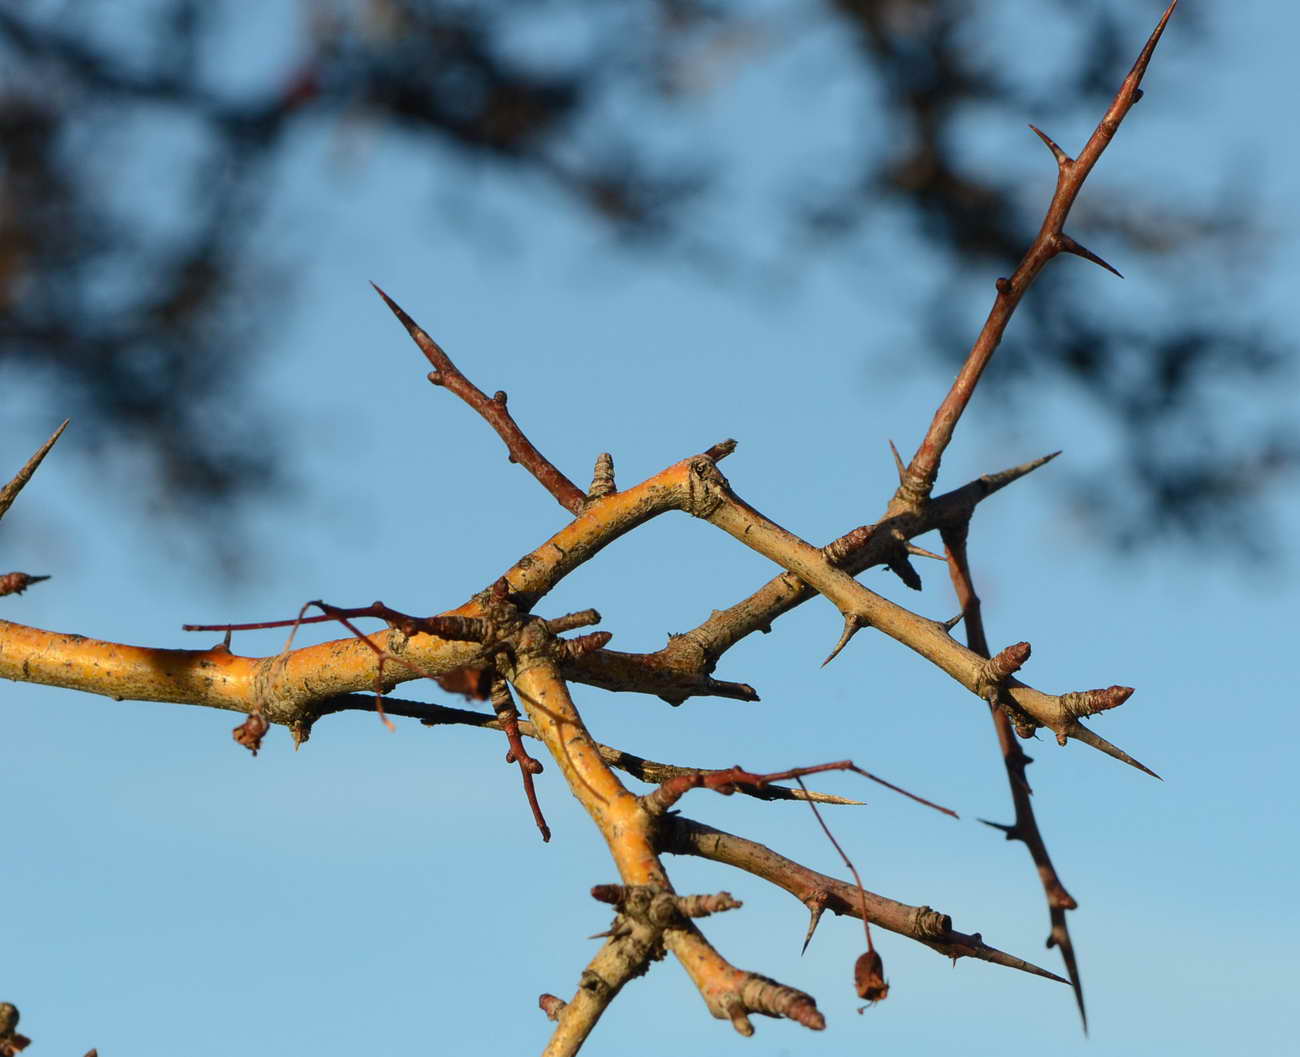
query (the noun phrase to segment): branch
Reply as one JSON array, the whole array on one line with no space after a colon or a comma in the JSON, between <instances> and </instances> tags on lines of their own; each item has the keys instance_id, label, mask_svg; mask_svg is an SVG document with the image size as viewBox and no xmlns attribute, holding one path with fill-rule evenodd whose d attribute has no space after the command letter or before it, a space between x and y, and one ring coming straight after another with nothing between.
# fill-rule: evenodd
<instances>
[{"instance_id":1,"label":"branch","mask_svg":"<svg viewBox=\"0 0 1300 1057\"><path fill-rule=\"evenodd\" d=\"M1067 980L1024 960L985 944L979 934L966 934L954 931L950 917L929 907L904 904L812 870L755 841L727 833L683 816L669 815L661 821L658 833L660 850L669 854L692 855L741 869L786 890L816 914L830 908L836 914L861 918L864 904L871 924L919 942L951 958L970 957L1066 984Z\"/></svg>"},{"instance_id":2,"label":"branch","mask_svg":"<svg viewBox=\"0 0 1300 1057\"><path fill-rule=\"evenodd\" d=\"M912 459L889 509L890 513L923 507L933 488L942 456L957 425L1021 298L1048 262L1061 253L1073 253L1116 273L1114 269L1064 233L1063 226L1089 173L1113 138L1121 122L1142 95L1139 87L1155 48L1178 1L1172 0L1098 125L1077 158L1072 159L1039 129L1030 126L1051 151L1058 165L1057 185L1037 236L1010 278L997 279L995 302L967 358Z\"/></svg>"},{"instance_id":3,"label":"branch","mask_svg":"<svg viewBox=\"0 0 1300 1057\"><path fill-rule=\"evenodd\" d=\"M426 726L461 725L483 729L504 730L503 724L497 717L474 711L424 702L385 697L384 708L389 715L418 719ZM597 742L600 757L610 766L649 784L660 784L670 779L694 775L709 776L726 773L728 769L691 767L658 762ZM862 801L816 791L809 791L773 784L760 786L737 785L736 792L762 800L808 800L835 806L862 806ZM356 694L343 696L324 703L319 710L320 716L347 710L375 711L374 697ZM536 727L530 721L518 720L518 733L526 738L541 739Z\"/></svg>"},{"instance_id":4,"label":"branch","mask_svg":"<svg viewBox=\"0 0 1300 1057\"><path fill-rule=\"evenodd\" d=\"M667 646L652 654L625 654L607 650L594 654L567 672L572 679L607 689L654 693L677 705L690 696L708 695L758 701L758 695L746 684L716 682L708 677L725 651L755 632L769 632L776 619L819 594L789 571L775 577L744 600L714 612L696 628L671 638ZM985 475L935 499L918 512L901 512L876 525L859 527L822 548L839 568L854 576L875 565L887 565L889 553L897 550L899 538L907 540L968 518L978 504L996 492L1055 458L1059 451L1000 472Z\"/></svg>"},{"instance_id":5,"label":"branch","mask_svg":"<svg viewBox=\"0 0 1300 1057\"><path fill-rule=\"evenodd\" d=\"M1008 840L1020 840L1026 845L1039 875L1047 902L1051 927L1047 945L1059 947L1067 970L1085 1033L1088 1027L1080 971L1066 920L1066 911L1077 908L1077 903L1060 880L1036 821L1026 769L1031 760L1023 751L1013 734L1011 720L1006 711L997 706L996 689L990 697L990 709L1002 756L1014 807L1015 821L1009 826L987 823L1003 831ZM953 584L963 615L963 624L971 649L987 657L989 649L983 626L981 602L974 588L968 560L966 525L944 531L943 535Z\"/></svg>"},{"instance_id":6,"label":"branch","mask_svg":"<svg viewBox=\"0 0 1300 1057\"><path fill-rule=\"evenodd\" d=\"M846 619L876 628L923 656L979 697L984 695L987 659L954 641L943 624L922 617L870 591L833 563L823 549L813 547L773 522L735 496L713 461L700 457L691 464L695 480L689 512L719 527L746 545L778 563L833 602ZM1014 679L1006 680L1005 693L1015 708L1038 724L1053 729L1062 745L1071 736L1155 777L1152 771L1078 722L1088 707L1098 711L1118 705L1132 690L1113 686L1109 691L1075 695L1047 695Z\"/></svg>"},{"instance_id":7,"label":"branch","mask_svg":"<svg viewBox=\"0 0 1300 1057\"><path fill-rule=\"evenodd\" d=\"M517 659L505 671L546 746L556 760L572 792L601 830L624 885L653 886L661 892L674 892L653 845L656 819L640 799L629 792L609 769L575 707L554 657L553 639L540 621L531 621L518 637L513 649ZM686 920L661 932L664 945L678 957L715 1017L730 1020L738 1032L748 1035L753 1031L747 1015L752 1012L788 1017L816 1030L825 1026L812 997L730 965L706 940L692 921ZM559 1031L563 1031L569 1007L559 1013Z\"/></svg>"},{"instance_id":8,"label":"branch","mask_svg":"<svg viewBox=\"0 0 1300 1057\"><path fill-rule=\"evenodd\" d=\"M586 495L567 477L538 451L523 433L506 409L507 393L498 390L490 399L463 375L438 344L405 313L380 287L372 283L375 290L406 329L435 369L427 376L432 384L446 387L482 416L506 444L511 462L520 464L539 481L564 508L575 514L580 512L587 500Z\"/></svg>"}]
</instances>

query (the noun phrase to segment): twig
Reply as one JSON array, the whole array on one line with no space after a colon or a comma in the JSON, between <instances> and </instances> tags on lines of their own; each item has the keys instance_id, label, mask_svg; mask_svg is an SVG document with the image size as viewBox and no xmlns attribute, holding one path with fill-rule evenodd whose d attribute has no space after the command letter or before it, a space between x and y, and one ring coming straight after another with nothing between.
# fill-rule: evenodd
<instances>
[{"instance_id":1,"label":"twig","mask_svg":"<svg viewBox=\"0 0 1300 1057\"><path fill-rule=\"evenodd\" d=\"M773 782L795 780L805 794L804 800L813 801L801 780L804 776L832 771L852 771L910 799L954 818L958 817L955 812L916 795L859 767L849 759L766 774L753 773L739 766L723 770L688 772L664 781L659 788L642 799L648 809L657 816L666 813L689 789L706 788L726 795L747 789L766 790Z\"/></svg>"},{"instance_id":2,"label":"twig","mask_svg":"<svg viewBox=\"0 0 1300 1057\"><path fill-rule=\"evenodd\" d=\"M788 571L775 577L742 601L716 611L696 628L672 638L666 647L651 654L625 654L603 650L568 672L579 681L609 689L655 693L678 705L689 696L709 695L757 701L758 696L747 684L720 683L708 677L715 664L730 648L757 631L769 631L778 618L817 596L818 592ZM853 575L886 562L892 534L897 531L909 539L968 517L980 502L1055 458L1058 451L1015 467L983 476L932 500L920 512L903 512L880 523L885 532L874 532L875 526L864 526L844 535L822 549L837 567Z\"/></svg>"},{"instance_id":3,"label":"twig","mask_svg":"<svg viewBox=\"0 0 1300 1057\"><path fill-rule=\"evenodd\" d=\"M1011 968L1065 984L1069 981L1047 970L984 943L978 934L966 934L953 930L951 918L929 907L907 905L820 873L783 856L759 842L732 834L679 815L668 815L658 824L658 848L669 854L692 855L741 869L788 891L806 906L817 903L839 915L861 916L863 898L871 923L923 944L950 958L967 957Z\"/></svg>"},{"instance_id":4,"label":"twig","mask_svg":"<svg viewBox=\"0 0 1300 1057\"><path fill-rule=\"evenodd\" d=\"M1036 820L1026 770L1031 760L1023 751L1013 733L1011 717L999 705L995 690L990 699L990 709L1014 806L1015 820L1011 826L987 823L1001 830L1008 840L1019 840L1025 844L1040 878L1048 906L1051 928L1047 945L1059 947L1069 978L1085 1033L1087 1029L1087 1017L1080 972L1066 919L1066 911L1077 908L1077 903L1063 885L1051 859ZM944 531L943 537L948 557L950 574L964 618L963 624L970 649L987 656L989 649L983 626L981 601L975 590L968 560L966 527L962 525Z\"/></svg>"},{"instance_id":5,"label":"twig","mask_svg":"<svg viewBox=\"0 0 1300 1057\"><path fill-rule=\"evenodd\" d=\"M1171 1L1098 125L1077 158L1072 159L1042 131L1030 126L1050 149L1058 166L1057 185L1038 233L1011 277L997 280L995 300L987 318L949 392L940 405L925 436L909 464L888 513L918 509L928 500L938 474L940 461L958 423L1022 296L1048 262L1061 253L1077 254L1115 273L1112 267L1065 234L1062 228L1089 173L1113 138L1121 122L1142 95L1139 87L1155 48L1178 2Z\"/></svg>"},{"instance_id":6,"label":"twig","mask_svg":"<svg viewBox=\"0 0 1300 1057\"><path fill-rule=\"evenodd\" d=\"M939 622L924 618L867 589L828 557L824 549L814 547L775 523L736 496L714 462L701 458L693 460L690 513L707 521L783 567L833 602L846 620L853 616L916 651L979 697L983 694L986 658L958 644ZM1079 723L1078 702L1085 700L1110 708L1117 695L1089 698L1048 695L1012 678L1005 683L1005 693L1037 724L1051 728L1062 742L1072 736L1116 759L1158 778L1149 768Z\"/></svg>"},{"instance_id":7,"label":"twig","mask_svg":"<svg viewBox=\"0 0 1300 1057\"><path fill-rule=\"evenodd\" d=\"M582 490L540 453L524 434L507 410L507 394L499 390L491 399L464 376L438 344L406 314L404 310L379 287L372 283L375 290L406 329L434 368L428 377L433 384L446 387L482 416L507 445L510 461L522 466L537 479L564 508L575 514L581 510L588 499Z\"/></svg>"},{"instance_id":8,"label":"twig","mask_svg":"<svg viewBox=\"0 0 1300 1057\"><path fill-rule=\"evenodd\" d=\"M543 765L528 753L523 744L520 735L519 715L506 680L498 676L492 681L491 700L500 728L506 735L509 746L505 759L507 763L517 763L520 771L527 801L544 842L549 842L551 833L539 805L532 776L543 772Z\"/></svg>"}]
</instances>

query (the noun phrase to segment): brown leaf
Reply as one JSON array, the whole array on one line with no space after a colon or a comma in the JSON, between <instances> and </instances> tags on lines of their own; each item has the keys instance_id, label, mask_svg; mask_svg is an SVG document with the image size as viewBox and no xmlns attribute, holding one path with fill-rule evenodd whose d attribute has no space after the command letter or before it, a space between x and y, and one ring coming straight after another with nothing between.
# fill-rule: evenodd
<instances>
[{"instance_id":1,"label":"brown leaf","mask_svg":"<svg viewBox=\"0 0 1300 1057\"><path fill-rule=\"evenodd\" d=\"M460 694L470 700L486 700L490 697L491 677L486 669L471 667L464 667L435 677L436 681L444 691Z\"/></svg>"},{"instance_id":2,"label":"brown leaf","mask_svg":"<svg viewBox=\"0 0 1300 1057\"><path fill-rule=\"evenodd\" d=\"M883 964L880 956L874 949L863 953L856 962L854 974L856 992L860 998L872 1003L887 998L889 986L883 975Z\"/></svg>"},{"instance_id":3,"label":"brown leaf","mask_svg":"<svg viewBox=\"0 0 1300 1057\"><path fill-rule=\"evenodd\" d=\"M254 712L249 714L245 722L232 731L233 738L241 745L249 749L255 757L261 747L263 738L269 729L269 723L260 713Z\"/></svg>"},{"instance_id":4,"label":"brown leaf","mask_svg":"<svg viewBox=\"0 0 1300 1057\"><path fill-rule=\"evenodd\" d=\"M25 1036L14 1032L0 1039L0 1057L13 1057L30 1044L31 1040Z\"/></svg>"}]
</instances>

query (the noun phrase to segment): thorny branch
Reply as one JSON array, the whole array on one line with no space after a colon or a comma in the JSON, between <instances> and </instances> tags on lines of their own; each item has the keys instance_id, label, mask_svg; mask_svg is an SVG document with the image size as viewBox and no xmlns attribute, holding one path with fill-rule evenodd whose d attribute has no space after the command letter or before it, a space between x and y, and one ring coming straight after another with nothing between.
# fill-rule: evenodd
<instances>
[{"instance_id":1,"label":"thorny branch","mask_svg":"<svg viewBox=\"0 0 1300 1057\"><path fill-rule=\"evenodd\" d=\"M1051 927L1047 945L1060 948L1085 1032L1088 1025L1080 972L1066 920L1066 911L1077 908L1077 903L1059 879L1036 821L1026 769L1031 760L1013 735L1012 722L1008 712L999 705L1000 679L991 684L989 690L990 709L1009 784L1016 820L1010 825L986 823L1004 831L1007 840L1020 840L1026 845L1040 877L1048 907ZM974 588L967 553L968 525L959 525L943 533L951 577L961 607L968 644L976 652L988 656L989 650L983 626L981 601Z\"/></svg>"},{"instance_id":2,"label":"thorny branch","mask_svg":"<svg viewBox=\"0 0 1300 1057\"><path fill-rule=\"evenodd\" d=\"M864 628L880 631L923 656L991 706L1017 813L1006 835L1026 842L1042 879L1053 923L1049 945L1060 945L1082 1015L1084 998L1064 913L1076 906L1053 869L1030 805L1025 756L1013 738L1047 726L1063 744L1072 737L1143 770L1147 769L1078 721L1127 700L1127 686L1049 695L1014 678L1031 653L1025 641L990 656L966 556L966 526L980 501L1047 462L1049 455L932 498L941 457L1020 299L1049 259L1068 252L1115 270L1064 232L1064 223L1084 181L1141 92L1139 84L1176 3L1171 3L1088 143L1074 160L1036 128L1058 163L1058 184L1037 237L1010 278L998 279L994 308L911 462L899 465L900 484L880 521L855 528L823 548L809 544L743 502L716 467L736 446L727 440L620 492L611 455L602 452L585 494L534 447L507 411L504 391L489 398L463 375L438 344L377 286L377 291L431 363L430 380L459 396L498 432L510 452L574 518L484 590L454 609L424 618L403 614L379 603L350 609L316 602L323 615L257 624L192 626L226 632L224 641L206 649L182 651L129 646L0 622L0 675L116 697L178 702L246 713L235 737L255 752L272 724L285 725L301 743L321 717L350 708L503 730L540 830L549 837L531 780L542 768L521 739L539 738L607 842L622 884L597 886L592 893L617 907L617 916L569 1002L544 993L539 1004L557 1026L545 1054L573 1055L623 985L671 951L689 973L711 1013L750 1035L752 1013L788 1018L818 1030L825 1024L812 996L729 964L699 931L694 918L740 905L728 895L678 896L659 855L688 853L732 866L792 892L811 912L810 937L826 908L873 923L955 958L970 957L1064 982L1056 975L954 930L947 914L894 901L803 867L754 841L709 827L668 810L692 788L831 803L853 802L772 784L833 769L850 769L881 782L846 760L762 775L734 768L706 770L655 763L594 741L571 698L569 681L658 695L675 704L702 694L756 701L752 686L712 679L715 664L730 647L818 593L838 607L845 626L831 660ZM562 640L556 636L599 621L594 609L546 621L532 611L560 581L622 535L667 511L684 511L725 531L785 570L760 589L649 655L609 651L607 631ZM865 588L854 576L882 564L913 589L921 584L912 556L936 557L911 541L932 529L942 533L969 646L949 634L957 622L925 618ZM298 648L261 658L235 655L229 645L232 631L339 621L354 637ZM490 699L496 715L381 697L401 682L423 677L469 686ZM65 422L0 493L2 516L57 439ZM878 959L857 982L863 997L884 997ZM15 593L47 577L13 572L0 577L0 594ZM628 791L612 767L658 785L643 797ZM380 618L388 627L365 634L352 621Z\"/></svg>"},{"instance_id":3,"label":"thorny branch","mask_svg":"<svg viewBox=\"0 0 1300 1057\"><path fill-rule=\"evenodd\" d=\"M997 348L1021 298L1048 262L1062 253L1072 253L1095 263L1118 275L1115 269L1064 233L1063 227L1088 175L1110 143L1124 118L1142 95L1140 85L1156 47L1179 0L1171 1L1098 125L1076 159L1071 157L1036 127L1030 126L1052 153L1058 167L1057 186L1035 240L1010 278L997 279L995 302L967 358L907 468L889 511L920 508L929 496L937 477L940 461L984 371Z\"/></svg>"}]
</instances>

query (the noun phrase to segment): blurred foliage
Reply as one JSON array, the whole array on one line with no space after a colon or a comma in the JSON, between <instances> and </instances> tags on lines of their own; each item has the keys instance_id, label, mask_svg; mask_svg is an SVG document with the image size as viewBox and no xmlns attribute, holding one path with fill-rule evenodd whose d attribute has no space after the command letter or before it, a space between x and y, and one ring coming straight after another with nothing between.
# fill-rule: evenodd
<instances>
[{"instance_id":1,"label":"blurred foliage","mask_svg":"<svg viewBox=\"0 0 1300 1057\"><path fill-rule=\"evenodd\" d=\"M909 214L925 242L952 262L949 275L987 279L977 297L957 280L935 293L926 344L959 359L971 339L971 304L991 301L991 277L1011 271L1041 219L1020 192L1025 169L991 175L956 146L971 115L992 112L1007 126L1102 110L1158 13L1145 4L1044 3L1043 11L1068 24L1075 45L1045 79L1012 78L978 43L977 6L961 0L839 0L742 3L737 0L319 0L299 6L294 39L277 42L285 67L262 85L224 83L211 53L240 18L229 0L156 0L127 4L0 0L0 367L57 388L59 408L101 439L136 450L169 507L197 513L211 526L280 482L269 415L241 397L256 363L256 333L280 295L251 244L280 158L292 150L298 123L357 118L563 188L597 220L647 253L663 252L688 234L708 229L713 190L723 178L702 142L673 151L624 116L639 106L669 112L691 93L707 92L715 68L756 62L810 31L843 35L851 75L871 82L873 112L863 122L890 132L858 152L858 168L820 189L811 178L775 217L805 254L861 236L886 203ZM1172 530L1251 541L1260 521L1231 520L1296 459L1296 439L1285 423L1261 422L1256 436L1224 437L1206 408L1207 380L1274 386L1288 359L1209 279L1170 282L1159 322L1103 319L1080 283L1050 272L1023 305L998 359L999 388L1026 399L1052 379L1085 394L1119 435L1120 460L1078 490L1114 540L1124 546ZM1105 234L1104 253L1127 270L1161 274L1140 259L1157 253L1215 260L1250 237L1249 213L1239 202L1197 212L1158 197L1107 210L1090 188L1089 232ZM124 130L169 119L190 136L167 181L178 199L154 226L124 220L102 160Z\"/></svg>"}]
</instances>

